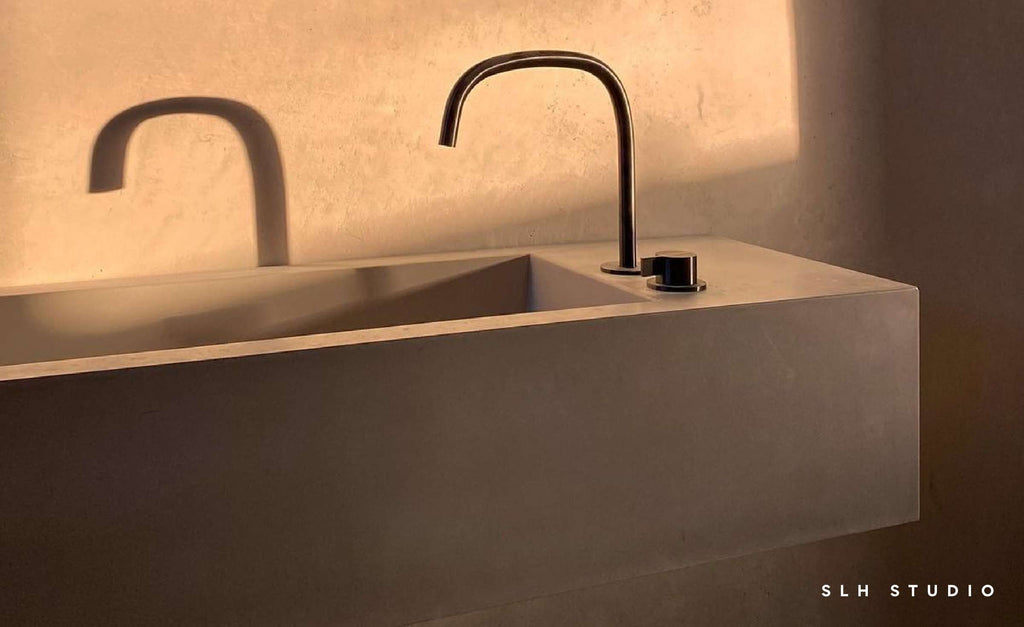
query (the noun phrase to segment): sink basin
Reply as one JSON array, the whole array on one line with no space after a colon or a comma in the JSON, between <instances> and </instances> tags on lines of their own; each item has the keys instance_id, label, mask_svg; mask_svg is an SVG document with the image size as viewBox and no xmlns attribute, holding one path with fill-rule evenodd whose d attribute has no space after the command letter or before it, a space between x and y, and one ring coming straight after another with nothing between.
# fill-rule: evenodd
<instances>
[{"instance_id":1,"label":"sink basin","mask_svg":"<svg viewBox=\"0 0 1024 627\"><path fill-rule=\"evenodd\" d=\"M194 275L187 277L125 280L0 291L0 365L42 362L92 356L111 355L440 321L640 301L640 297L526 254L434 261L410 261L381 265L326 265L314 267L263 268L242 272Z\"/></svg>"},{"instance_id":2,"label":"sink basin","mask_svg":"<svg viewBox=\"0 0 1024 627\"><path fill-rule=\"evenodd\" d=\"M0 598L15 622L331 624L405 624L757 551L904 523L918 518L918 298L914 287L722 238L697 236L640 242L641 253L682 248L697 253L706 292L677 294L649 290L645 278L604 275L597 268L615 253L613 243L460 253L68 286L10 289L0 293L0 531Z\"/></svg>"}]
</instances>

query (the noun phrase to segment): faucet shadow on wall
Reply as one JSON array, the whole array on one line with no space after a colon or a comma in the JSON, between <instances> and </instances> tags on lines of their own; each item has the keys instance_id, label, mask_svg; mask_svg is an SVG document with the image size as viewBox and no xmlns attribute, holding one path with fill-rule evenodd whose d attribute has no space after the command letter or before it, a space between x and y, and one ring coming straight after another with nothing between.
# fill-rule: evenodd
<instances>
[{"instance_id":1,"label":"faucet shadow on wall","mask_svg":"<svg viewBox=\"0 0 1024 627\"><path fill-rule=\"evenodd\" d=\"M216 116L230 123L238 133L245 145L253 181L258 266L288 265L289 261L286 202L283 168L277 141L269 123L258 111L246 104L228 99L208 97L180 97L151 101L126 109L109 120L99 133L94 143L91 162L89 193L110 191L122 188L124 183L124 166L128 142L137 126L148 119L171 114L204 114Z\"/></svg>"}]
</instances>

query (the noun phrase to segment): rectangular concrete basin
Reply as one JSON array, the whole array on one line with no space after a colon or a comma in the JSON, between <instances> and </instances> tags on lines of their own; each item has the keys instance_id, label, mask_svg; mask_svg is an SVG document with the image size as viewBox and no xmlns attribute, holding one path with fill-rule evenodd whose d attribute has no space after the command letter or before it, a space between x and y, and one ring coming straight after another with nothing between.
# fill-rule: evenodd
<instances>
[{"instance_id":1,"label":"rectangular concrete basin","mask_svg":"<svg viewBox=\"0 0 1024 627\"><path fill-rule=\"evenodd\" d=\"M643 300L622 290L525 254L435 261L407 260L384 264L267 268L240 272L87 283L0 291L0 366L218 344L518 313L631 302Z\"/></svg>"},{"instance_id":2,"label":"rectangular concrete basin","mask_svg":"<svg viewBox=\"0 0 1024 627\"><path fill-rule=\"evenodd\" d=\"M614 243L464 253L73 286L8 289L0 298L0 581L0 604L9 623L218 623L332 625L401 625L763 550L903 523L918 518L918 299L913 287L721 238L704 236L640 242L641 253L674 248L695 251L707 290L693 295L650 291L643 278L602 275L597 266L615 255Z\"/></svg>"}]
</instances>

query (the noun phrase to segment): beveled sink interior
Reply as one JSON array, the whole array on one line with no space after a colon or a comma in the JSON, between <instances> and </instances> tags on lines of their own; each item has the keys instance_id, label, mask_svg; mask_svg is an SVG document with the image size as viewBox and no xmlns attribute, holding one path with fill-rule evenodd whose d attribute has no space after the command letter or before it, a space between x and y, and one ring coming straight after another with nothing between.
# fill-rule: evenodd
<instances>
[{"instance_id":1,"label":"beveled sink interior","mask_svg":"<svg viewBox=\"0 0 1024 627\"><path fill-rule=\"evenodd\" d=\"M470 318L632 302L640 299L629 293L531 255L506 256L357 267L322 266L260 269L237 276L183 280L154 280L109 287L86 287L0 296L0 366L95 356L120 354Z\"/></svg>"}]
</instances>

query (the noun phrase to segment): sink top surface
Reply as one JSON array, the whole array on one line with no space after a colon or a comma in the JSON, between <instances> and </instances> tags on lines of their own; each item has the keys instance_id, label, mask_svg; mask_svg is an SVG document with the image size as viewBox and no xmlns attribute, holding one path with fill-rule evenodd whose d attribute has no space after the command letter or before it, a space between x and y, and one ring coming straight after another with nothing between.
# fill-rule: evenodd
<instances>
[{"instance_id":1,"label":"sink top surface","mask_svg":"<svg viewBox=\"0 0 1024 627\"><path fill-rule=\"evenodd\" d=\"M749 305L777 301L907 289L911 286L715 236L689 236L639 242L642 256L665 250L688 250L698 254L698 270L709 289L698 293L665 293L646 288L646 278L603 274L598 266L615 254L616 243L581 244L395 257L237 271L0 289L0 320L7 318L0 343L0 381L328 347L674 311Z\"/></svg>"}]
</instances>

